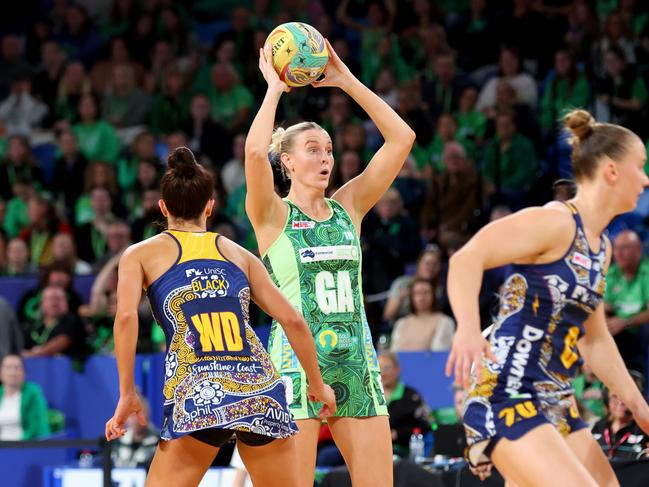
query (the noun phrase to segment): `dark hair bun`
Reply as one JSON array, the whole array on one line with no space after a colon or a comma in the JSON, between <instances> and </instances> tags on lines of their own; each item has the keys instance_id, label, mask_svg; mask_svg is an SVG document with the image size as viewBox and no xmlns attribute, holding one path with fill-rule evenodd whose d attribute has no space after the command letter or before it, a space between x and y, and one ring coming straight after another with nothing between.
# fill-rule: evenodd
<instances>
[{"instance_id":1,"label":"dark hair bun","mask_svg":"<svg viewBox=\"0 0 649 487\"><path fill-rule=\"evenodd\" d=\"M592 115L588 111L580 109L575 109L566 114L563 119L566 127L579 142L580 142L589 137L593 132L596 122Z\"/></svg>"},{"instance_id":2,"label":"dark hair bun","mask_svg":"<svg viewBox=\"0 0 649 487\"><path fill-rule=\"evenodd\" d=\"M189 148L182 146L184 147L179 147L172 151L168 158L168 166L171 171L173 171L175 176L183 178L191 178L195 176L199 168L193 153Z\"/></svg>"}]
</instances>

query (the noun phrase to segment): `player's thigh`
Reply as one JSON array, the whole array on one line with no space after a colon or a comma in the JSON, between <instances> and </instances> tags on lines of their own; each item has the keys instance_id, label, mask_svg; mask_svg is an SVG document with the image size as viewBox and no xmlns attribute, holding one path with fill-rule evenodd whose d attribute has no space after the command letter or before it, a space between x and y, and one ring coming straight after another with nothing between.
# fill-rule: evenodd
<instances>
[{"instance_id":1,"label":"player's thigh","mask_svg":"<svg viewBox=\"0 0 649 487\"><path fill-rule=\"evenodd\" d=\"M584 428L568 435L566 441L569 447L595 480L600 487L619 487L619 482L608 460L597 442L588 429Z\"/></svg>"},{"instance_id":2,"label":"player's thigh","mask_svg":"<svg viewBox=\"0 0 649 487\"><path fill-rule=\"evenodd\" d=\"M569 447L567 443L553 426L549 424L544 424L533 429L517 440L513 441L502 439L496 445L491 455L492 461L504 478L520 487L542 487L559 485L587 487L598 487L596 482Z\"/></svg>"},{"instance_id":3,"label":"player's thigh","mask_svg":"<svg viewBox=\"0 0 649 487\"><path fill-rule=\"evenodd\" d=\"M348 466L354 487L392 487L393 481L392 443L388 416L376 416L374 417L337 417L328 419L333 438Z\"/></svg>"},{"instance_id":4,"label":"player's thigh","mask_svg":"<svg viewBox=\"0 0 649 487\"><path fill-rule=\"evenodd\" d=\"M313 484L312 480L310 484L301 479L296 467L298 459L295 437L284 439L277 439L265 445L259 446L250 446L238 440L237 445L238 450L255 487L296 487Z\"/></svg>"},{"instance_id":5,"label":"player's thigh","mask_svg":"<svg viewBox=\"0 0 649 487\"><path fill-rule=\"evenodd\" d=\"M294 467L297 472L299 477L305 483L302 485L313 485L315 474L316 462L318 439L322 422L320 419L302 419L295 421L298 427L299 432L294 436L295 440L296 449L298 453L296 462Z\"/></svg>"},{"instance_id":6,"label":"player's thigh","mask_svg":"<svg viewBox=\"0 0 649 487\"><path fill-rule=\"evenodd\" d=\"M218 452L219 448L206 444L188 435L181 438L167 441L161 440L158 445L147 476L145 487L194 487L199 484Z\"/></svg>"}]
</instances>

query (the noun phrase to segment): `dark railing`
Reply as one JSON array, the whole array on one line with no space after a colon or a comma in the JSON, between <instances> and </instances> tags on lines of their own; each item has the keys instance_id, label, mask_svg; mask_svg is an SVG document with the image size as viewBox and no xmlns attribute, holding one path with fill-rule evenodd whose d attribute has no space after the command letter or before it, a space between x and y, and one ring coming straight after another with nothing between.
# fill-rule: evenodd
<instances>
[{"instance_id":1,"label":"dark railing","mask_svg":"<svg viewBox=\"0 0 649 487\"><path fill-rule=\"evenodd\" d=\"M6 449L61 448L72 449L90 447L97 447L101 453L103 480L103 487L112 487L111 473L112 469L111 448L111 443L107 441L102 437L93 439L48 439L28 441L0 441L0 449Z\"/></svg>"}]
</instances>

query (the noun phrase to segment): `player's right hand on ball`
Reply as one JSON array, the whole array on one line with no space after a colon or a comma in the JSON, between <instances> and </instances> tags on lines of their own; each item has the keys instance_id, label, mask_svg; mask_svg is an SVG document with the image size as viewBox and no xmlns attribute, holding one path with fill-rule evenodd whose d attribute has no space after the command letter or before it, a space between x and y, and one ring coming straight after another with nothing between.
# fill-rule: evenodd
<instances>
[{"instance_id":1,"label":"player's right hand on ball","mask_svg":"<svg viewBox=\"0 0 649 487\"><path fill-rule=\"evenodd\" d=\"M307 393L308 399L312 402L321 402L323 405L318 414L320 418L325 418L334 415L337 408L335 394L332 388L328 384L323 384L323 387L319 389L309 386Z\"/></svg>"}]
</instances>

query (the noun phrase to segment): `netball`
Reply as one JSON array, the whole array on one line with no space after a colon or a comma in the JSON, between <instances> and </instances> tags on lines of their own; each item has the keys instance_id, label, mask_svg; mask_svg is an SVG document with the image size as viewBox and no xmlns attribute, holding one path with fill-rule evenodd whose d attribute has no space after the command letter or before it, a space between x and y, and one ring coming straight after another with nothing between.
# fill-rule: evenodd
<instances>
[{"instance_id":1,"label":"netball","mask_svg":"<svg viewBox=\"0 0 649 487\"><path fill-rule=\"evenodd\" d=\"M267 41L272 45L272 58L273 66L282 80L289 86L294 87L306 86L317 79L323 72L329 59L329 53L323 37L314 27L302 22L290 22L278 26L269 34Z\"/></svg>"}]
</instances>

